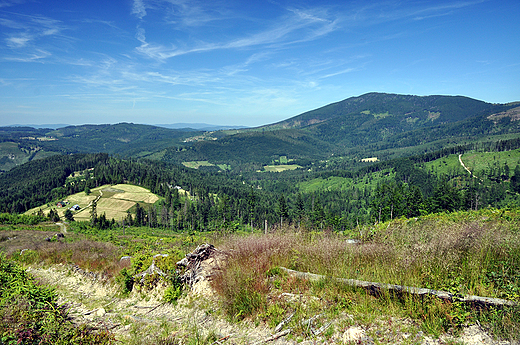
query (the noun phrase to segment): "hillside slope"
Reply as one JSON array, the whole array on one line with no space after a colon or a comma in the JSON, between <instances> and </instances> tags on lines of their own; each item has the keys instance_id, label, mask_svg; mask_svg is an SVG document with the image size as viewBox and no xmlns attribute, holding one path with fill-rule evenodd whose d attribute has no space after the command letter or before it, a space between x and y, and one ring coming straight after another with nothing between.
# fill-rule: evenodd
<instances>
[{"instance_id":1,"label":"hillside slope","mask_svg":"<svg viewBox=\"0 0 520 345\"><path fill-rule=\"evenodd\" d=\"M244 161L265 164L279 156L287 156L294 159L305 159L309 160L328 159L333 156L355 157L361 155L395 157L397 149L407 148L399 156L440 149L448 145L457 145L487 137L509 135L520 132L520 109L516 103L502 104L493 104L461 96L420 96L374 93L357 96L313 110L274 124L240 131L236 134L221 138L216 142L203 141L194 144L190 151L178 152L170 150L164 156L164 160L178 162L196 160L206 160L223 163L232 161L239 163ZM388 152L380 153L383 149Z\"/></svg>"}]
</instances>

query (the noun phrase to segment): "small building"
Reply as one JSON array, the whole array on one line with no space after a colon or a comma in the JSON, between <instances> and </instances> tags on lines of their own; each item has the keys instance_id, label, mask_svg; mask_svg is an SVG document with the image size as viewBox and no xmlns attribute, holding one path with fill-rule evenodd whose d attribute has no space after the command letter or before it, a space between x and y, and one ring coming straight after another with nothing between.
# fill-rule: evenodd
<instances>
[{"instance_id":1,"label":"small building","mask_svg":"<svg viewBox=\"0 0 520 345\"><path fill-rule=\"evenodd\" d=\"M73 206L69 209L72 211L76 211L80 209L80 206L76 204L76 205Z\"/></svg>"}]
</instances>

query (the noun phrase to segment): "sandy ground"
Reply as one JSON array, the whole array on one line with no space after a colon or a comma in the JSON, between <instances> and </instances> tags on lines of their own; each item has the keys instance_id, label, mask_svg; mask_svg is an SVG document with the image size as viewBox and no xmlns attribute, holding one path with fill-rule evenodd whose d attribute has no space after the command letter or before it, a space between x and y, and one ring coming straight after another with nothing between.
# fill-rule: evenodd
<instances>
[{"instance_id":1,"label":"sandy ground","mask_svg":"<svg viewBox=\"0 0 520 345\"><path fill-rule=\"evenodd\" d=\"M181 298L176 306L162 301L164 287L159 287L151 291L134 291L128 296L122 296L114 285L93 274L67 266L58 265L50 268L29 267L28 271L43 282L55 286L59 296L59 302L69 309L69 314L76 323L89 323L97 327L111 330L123 344L153 344L158 338L167 339L176 344L192 343L193 339L199 339L199 343L204 343L204 338L221 339L217 342L212 341L208 344L331 344L421 344L426 345L449 344L476 344L495 345L518 344L518 342L495 341L477 324L466 327L459 337L443 336L437 339L425 335L412 320L390 318L374 322L370 326L357 324L352 315L340 315L336 320L325 320L334 331L326 337L318 335L304 338L287 333L286 329L276 331L264 324L253 324L248 321L233 323L227 321L222 315L218 306L218 301L207 281L203 280L196 285L193 291Z\"/></svg>"}]
</instances>

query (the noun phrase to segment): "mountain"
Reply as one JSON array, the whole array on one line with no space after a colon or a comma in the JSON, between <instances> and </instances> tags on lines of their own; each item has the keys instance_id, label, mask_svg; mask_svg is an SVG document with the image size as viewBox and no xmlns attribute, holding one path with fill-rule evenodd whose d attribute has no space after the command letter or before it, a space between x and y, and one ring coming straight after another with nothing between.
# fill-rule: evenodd
<instances>
[{"instance_id":1,"label":"mountain","mask_svg":"<svg viewBox=\"0 0 520 345\"><path fill-rule=\"evenodd\" d=\"M441 127L471 118L475 119L505 110L509 106L493 104L461 96L418 96L376 93L369 93L358 97L354 97L313 110L283 121L264 127L267 130L272 130L290 128L298 128L303 129L319 138L343 147L350 147L391 140L393 136L423 128Z\"/></svg>"},{"instance_id":2,"label":"mountain","mask_svg":"<svg viewBox=\"0 0 520 345\"><path fill-rule=\"evenodd\" d=\"M28 127L38 129L56 129L64 127L71 126L68 124L39 124L41 125L35 124L28 124L22 125L18 124L14 124L7 127Z\"/></svg>"},{"instance_id":3,"label":"mountain","mask_svg":"<svg viewBox=\"0 0 520 345\"><path fill-rule=\"evenodd\" d=\"M509 135L520 132L518 117L518 103L493 104L461 96L420 96L377 93L369 93L358 97L353 97L307 112L277 123L256 128L240 130L215 142L202 141L194 144L190 150L176 153L168 150L165 159L178 162L184 160L206 160L219 163L231 160L238 162L245 159L251 162L266 164L278 156L287 156L294 159L329 159L340 156L350 158L366 156L370 157L379 155L387 158L439 149L447 145L455 145L476 140L485 136Z\"/></svg>"},{"instance_id":4,"label":"mountain","mask_svg":"<svg viewBox=\"0 0 520 345\"><path fill-rule=\"evenodd\" d=\"M169 129L155 126L125 123L117 124L69 126L54 130L49 128L41 129L29 127L0 127L0 170L7 171L16 166L35 159L47 157L54 154L87 153L103 152L111 154L117 154L122 156L145 157L156 154L169 147L180 145L184 145L184 140L193 136L204 135L202 131Z\"/></svg>"},{"instance_id":5,"label":"mountain","mask_svg":"<svg viewBox=\"0 0 520 345\"><path fill-rule=\"evenodd\" d=\"M127 123L96 125L68 126L54 130L25 127L0 127L0 169L6 171L24 162L59 153L87 153L102 152L129 157L144 157L178 164L189 161L206 161L215 165L227 164L233 171L256 171L264 165L285 162L309 167L336 168L346 168L359 163L362 158L377 157L382 160L427 152L483 140L490 141L517 137L520 132L520 103L494 104L461 96L420 96L378 93L370 93L353 97L309 111L280 122L262 127L212 131L196 130L192 128L174 129L148 125ZM172 126L200 126L205 124L177 124Z\"/></svg>"},{"instance_id":6,"label":"mountain","mask_svg":"<svg viewBox=\"0 0 520 345\"><path fill-rule=\"evenodd\" d=\"M247 126L243 126L231 125L227 126L219 125L215 125L203 123L175 123L173 124L156 124L155 126L173 129L189 129L203 131L215 131L222 130L241 129L248 128Z\"/></svg>"}]
</instances>

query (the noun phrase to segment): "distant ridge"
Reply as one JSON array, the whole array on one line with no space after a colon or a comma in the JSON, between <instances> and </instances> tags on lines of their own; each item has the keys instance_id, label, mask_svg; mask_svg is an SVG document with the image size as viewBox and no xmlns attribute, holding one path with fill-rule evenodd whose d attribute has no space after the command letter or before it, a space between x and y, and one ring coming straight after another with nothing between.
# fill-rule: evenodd
<instances>
[{"instance_id":1,"label":"distant ridge","mask_svg":"<svg viewBox=\"0 0 520 345\"><path fill-rule=\"evenodd\" d=\"M4 127L30 127L38 129L57 129L69 126L72 126L69 124L12 124L14 125L9 125Z\"/></svg>"},{"instance_id":2,"label":"distant ridge","mask_svg":"<svg viewBox=\"0 0 520 345\"><path fill-rule=\"evenodd\" d=\"M197 130L208 131L226 130L235 129L243 129L250 128L246 126L234 125L215 125L203 123L176 123L172 124L155 124L155 126L173 129L184 129L188 128Z\"/></svg>"}]
</instances>

